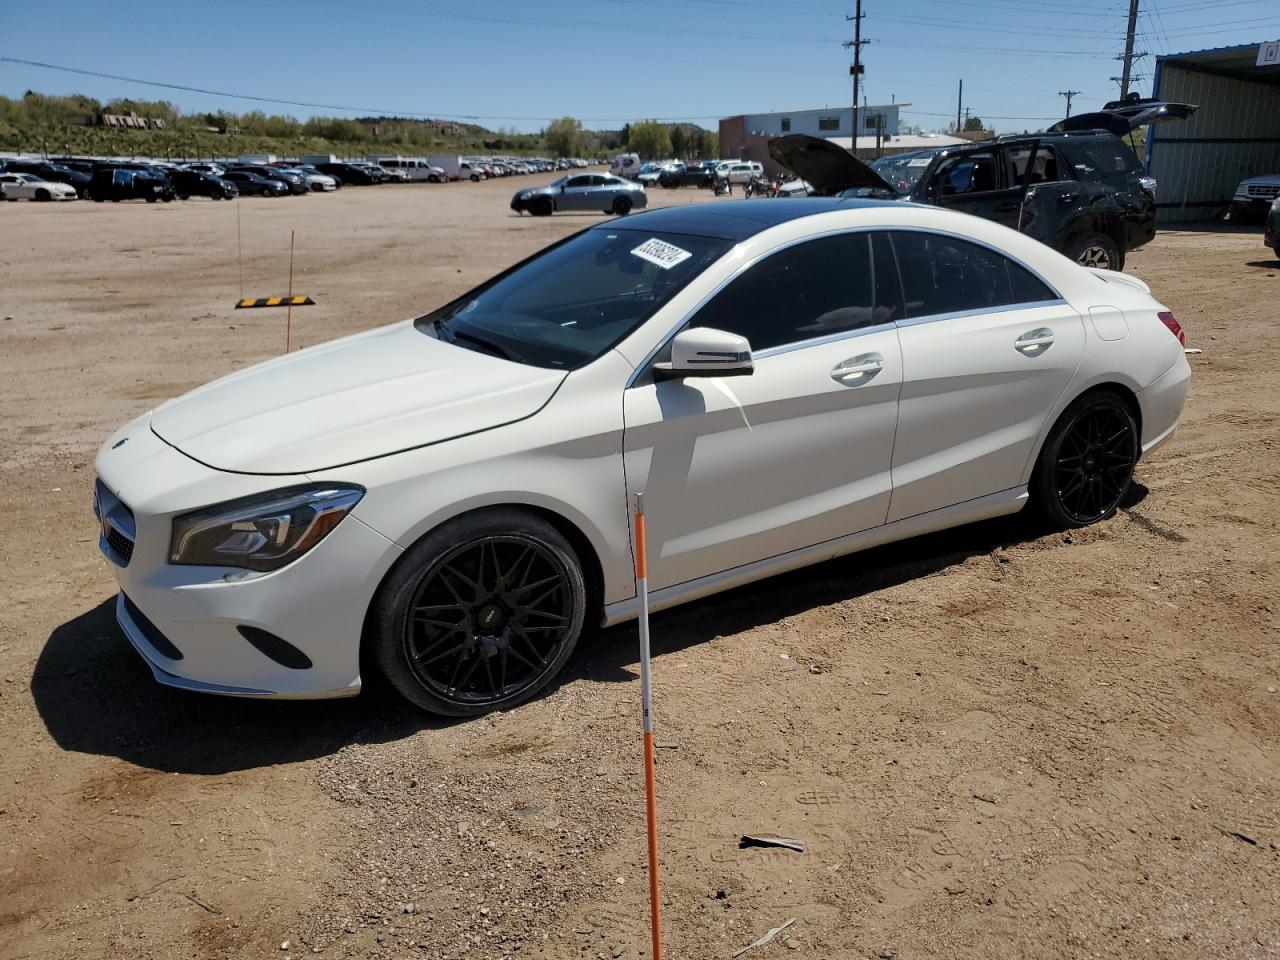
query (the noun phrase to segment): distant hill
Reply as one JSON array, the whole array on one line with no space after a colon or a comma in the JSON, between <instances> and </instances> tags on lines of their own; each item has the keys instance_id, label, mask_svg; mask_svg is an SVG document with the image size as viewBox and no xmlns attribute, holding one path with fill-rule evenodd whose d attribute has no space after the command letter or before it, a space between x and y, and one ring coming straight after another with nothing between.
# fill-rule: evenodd
<instances>
[{"instance_id":1,"label":"distant hill","mask_svg":"<svg viewBox=\"0 0 1280 960\"><path fill-rule=\"evenodd\" d=\"M119 99L103 102L78 94L59 96L28 91L22 98L0 97L0 150L57 155L130 156L173 159L187 159L272 153L281 156L331 153L345 158L375 154L478 153L533 154L549 152L541 133L521 133L444 119L420 119L389 116L350 118L314 117L306 120L254 111L238 115L227 112L184 114L171 102ZM623 131L584 131L585 152L593 155L619 149ZM671 124L692 133L700 129L695 124Z\"/></svg>"}]
</instances>

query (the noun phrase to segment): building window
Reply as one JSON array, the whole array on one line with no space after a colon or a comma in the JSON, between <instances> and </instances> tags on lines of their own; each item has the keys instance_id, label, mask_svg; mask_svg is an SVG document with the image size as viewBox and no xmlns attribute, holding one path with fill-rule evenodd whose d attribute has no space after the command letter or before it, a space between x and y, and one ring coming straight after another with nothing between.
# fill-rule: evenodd
<instances>
[{"instance_id":1,"label":"building window","mask_svg":"<svg viewBox=\"0 0 1280 960\"><path fill-rule=\"evenodd\" d=\"M818 127L820 131L833 131L840 129L840 120L838 116L820 116L818 119Z\"/></svg>"},{"instance_id":2,"label":"building window","mask_svg":"<svg viewBox=\"0 0 1280 960\"><path fill-rule=\"evenodd\" d=\"M781 132L789 132L791 129L791 122L790 118L781 118Z\"/></svg>"}]
</instances>

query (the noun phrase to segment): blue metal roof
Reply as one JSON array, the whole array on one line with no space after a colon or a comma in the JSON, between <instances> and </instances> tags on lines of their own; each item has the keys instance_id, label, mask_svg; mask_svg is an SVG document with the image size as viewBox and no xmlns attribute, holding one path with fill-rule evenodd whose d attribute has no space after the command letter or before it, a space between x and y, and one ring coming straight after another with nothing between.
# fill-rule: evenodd
<instances>
[{"instance_id":1,"label":"blue metal roof","mask_svg":"<svg viewBox=\"0 0 1280 960\"><path fill-rule=\"evenodd\" d=\"M632 214L623 221L611 220L594 229L634 229L712 237L736 241L741 241L781 223L838 210L850 210L901 205L899 201L887 200L798 197L723 201L674 206Z\"/></svg>"}]
</instances>

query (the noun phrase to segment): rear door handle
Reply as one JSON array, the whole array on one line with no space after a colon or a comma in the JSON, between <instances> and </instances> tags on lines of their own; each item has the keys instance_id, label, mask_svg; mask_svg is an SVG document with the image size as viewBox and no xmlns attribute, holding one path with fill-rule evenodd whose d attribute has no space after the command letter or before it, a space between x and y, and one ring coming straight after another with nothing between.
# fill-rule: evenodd
<instances>
[{"instance_id":1,"label":"rear door handle","mask_svg":"<svg viewBox=\"0 0 1280 960\"><path fill-rule=\"evenodd\" d=\"M1015 341L1014 348L1026 354L1038 355L1048 349L1055 341L1054 332L1048 328L1037 328L1022 335Z\"/></svg>"},{"instance_id":2,"label":"rear door handle","mask_svg":"<svg viewBox=\"0 0 1280 960\"><path fill-rule=\"evenodd\" d=\"M831 372L831 378L839 382L847 382L863 378L869 379L883 368L883 357L877 353L871 353L850 358L836 365Z\"/></svg>"}]
</instances>

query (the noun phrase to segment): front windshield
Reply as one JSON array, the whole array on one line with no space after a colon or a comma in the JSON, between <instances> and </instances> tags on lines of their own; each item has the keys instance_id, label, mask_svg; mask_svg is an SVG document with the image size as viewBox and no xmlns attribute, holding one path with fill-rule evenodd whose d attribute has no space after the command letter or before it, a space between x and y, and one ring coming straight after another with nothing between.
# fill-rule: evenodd
<instances>
[{"instance_id":1,"label":"front windshield","mask_svg":"<svg viewBox=\"0 0 1280 960\"><path fill-rule=\"evenodd\" d=\"M900 192L907 193L913 189L936 155L936 151L924 153L902 154L883 158L873 161L870 165L873 170Z\"/></svg>"},{"instance_id":2,"label":"front windshield","mask_svg":"<svg viewBox=\"0 0 1280 960\"><path fill-rule=\"evenodd\" d=\"M564 186L568 180L568 176L563 176L553 181L550 185L552 187L557 187Z\"/></svg>"},{"instance_id":3,"label":"front windshield","mask_svg":"<svg viewBox=\"0 0 1280 960\"><path fill-rule=\"evenodd\" d=\"M645 321L731 246L730 240L628 229L589 229L546 250L459 299L415 321L419 330L448 342L530 365L568 370L577 369L604 354Z\"/></svg>"}]
</instances>

